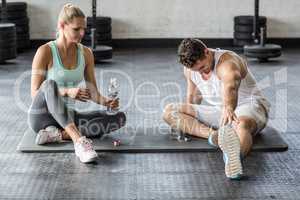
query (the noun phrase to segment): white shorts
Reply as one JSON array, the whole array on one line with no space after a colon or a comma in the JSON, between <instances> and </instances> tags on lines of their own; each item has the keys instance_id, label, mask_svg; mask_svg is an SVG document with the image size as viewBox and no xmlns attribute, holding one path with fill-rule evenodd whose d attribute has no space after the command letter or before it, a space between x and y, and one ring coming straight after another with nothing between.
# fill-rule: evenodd
<instances>
[{"instance_id":1,"label":"white shorts","mask_svg":"<svg viewBox=\"0 0 300 200\"><path fill-rule=\"evenodd\" d=\"M238 105L236 109L235 108L235 113L238 117L242 116L246 116L251 118L255 120L257 127L256 131L254 135L258 133L266 126L268 119L268 113L264 106L262 104L258 103L251 103L247 104ZM218 106L204 105L193 104L193 107L197 114L197 119L208 126L218 129L222 112L222 108Z\"/></svg>"}]
</instances>

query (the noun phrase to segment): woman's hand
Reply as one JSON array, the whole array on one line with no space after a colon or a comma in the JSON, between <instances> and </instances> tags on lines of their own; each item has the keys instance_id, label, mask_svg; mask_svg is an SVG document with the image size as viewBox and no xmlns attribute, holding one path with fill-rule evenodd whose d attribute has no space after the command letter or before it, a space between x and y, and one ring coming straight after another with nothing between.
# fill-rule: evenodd
<instances>
[{"instance_id":1,"label":"woman's hand","mask_svg":"<svg viewBox=\"0 0 300 200\"><path fill-rule=\"evenodd\" d=\"M113 109L115 109L119 107L119 98L113 99L111 99L107 98L105 104L104 105Z\"/></svg>"},{"instance_id":2,"label":"woman's hand","mask_svg":"<svg viewBox=\"0 0 300 200\"><path fill-rule=\"evenodd\" d=\"M91 99L91 95L89 89L87 88L68 88L67 91L67 96L71 97L71 98L79 100L85 102L90 99Z\"/></svg>"}]
</instances>

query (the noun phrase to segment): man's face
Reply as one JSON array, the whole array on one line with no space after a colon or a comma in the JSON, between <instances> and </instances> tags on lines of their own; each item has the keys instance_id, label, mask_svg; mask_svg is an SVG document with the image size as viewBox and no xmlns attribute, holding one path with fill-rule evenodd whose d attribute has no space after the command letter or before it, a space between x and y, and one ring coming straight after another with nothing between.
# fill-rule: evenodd
<instances>
[{"instance_id":1,"label":"man's face","mask_svg":"<svg viewBox=\"0 0 300 200\"><path fill-rule=\"evenodd\" d=\"M206 74L210 72L212 68L211 63L211 61L208 49L205 49L204 52L204 58L200 59L198 59L195 63L190 69L193 71L199 72L201 74Z\"/></svg>"},{"instance_id":2,"label":"man's face","mask_svg":"<svg viewBox=\"0 0 300 200\"><path fill-rule=\"evenodd\" d=\"M200 59L196 61L196 63L192 66L191 70L194 71L199 72L201 74L208 74L211 70L212 69L211 62L208 56L206 56L206 57L200 60Z\"/></svg>"}]
</instances>

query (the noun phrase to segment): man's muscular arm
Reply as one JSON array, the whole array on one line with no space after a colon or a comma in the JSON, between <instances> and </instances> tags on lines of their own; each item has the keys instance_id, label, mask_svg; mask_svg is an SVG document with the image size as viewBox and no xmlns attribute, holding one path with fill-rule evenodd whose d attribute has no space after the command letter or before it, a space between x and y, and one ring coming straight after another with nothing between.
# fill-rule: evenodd
<instances>
[{"instance_id":1,"label":"man's muscular arm","mask_svg":"<svg viewBox=\"0 0 300 200\"><path fill-rule=\"evenodd\" d=\"M238 90L240 85L241 79L241 74L239 69L241 69L234 63L229 62L225 62L219 66L217 73L221 80L223 88L223 113L221 119L221 125L224 125L228 123L232 123L232 121L237 121L237 118L234 112L236 108L238 101Z\"/></svg>"},{"instance_id":2,"label":"man's muscular arm","mask_svg":"<svg viewBox=\"0 0 300 200\"><path fill-rule=\"evenodd\" d=\"M202 100L202 96L201 93L197 87L191 80L190 75L190 71L188 69L184 68L184 74L186 78L187 84L187 92L186 103L189 104L200 104Z\"/></svg>"}]
</instances>

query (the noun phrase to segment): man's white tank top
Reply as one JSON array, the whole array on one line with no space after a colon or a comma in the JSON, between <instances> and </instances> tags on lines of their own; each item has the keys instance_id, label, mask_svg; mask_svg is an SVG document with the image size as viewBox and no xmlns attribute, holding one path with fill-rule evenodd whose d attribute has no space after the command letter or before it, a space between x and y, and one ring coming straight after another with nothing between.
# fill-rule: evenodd
<instances>
[{"instance_id":1,"label":"man's white tank top","mask_svg":"<svg viewBox=\"0 0 300 200\"><path fill-rule=\"evenodd\" d=\"M211 76L208 80L204 80L199 72L193 71L189 69L191 73L191 80L197 87L200 91L204 100L210 104L216 106L222 106L223 102L223 85L221 81L217 76L216 67L220 58L224 53L229 52L236 55L238 58L243 59L232 51L217 49L212 49L215 53L214 55L215 65ZM238 105L246 104L251 103L259 103L263 105L268 112L271 104L268 101L263 95L261 91L257 85L256 81L253 75L250 71L246 64L243 60L247 68L247 73L245 77L241 81L240 86L238 90Z\"/></svg>"}]
</instances>

